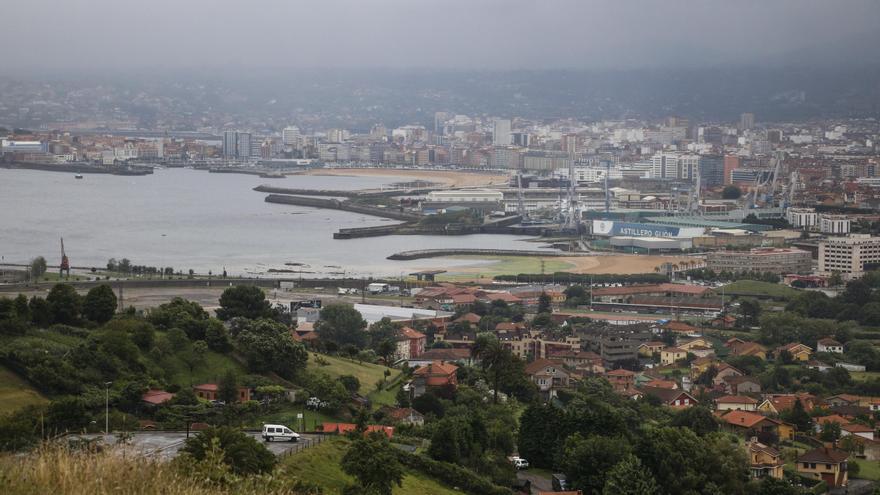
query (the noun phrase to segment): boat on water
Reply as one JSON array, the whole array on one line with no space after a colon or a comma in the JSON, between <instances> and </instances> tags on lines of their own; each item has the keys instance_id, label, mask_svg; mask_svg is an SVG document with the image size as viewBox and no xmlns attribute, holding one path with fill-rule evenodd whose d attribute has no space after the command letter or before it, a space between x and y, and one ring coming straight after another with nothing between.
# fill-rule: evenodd
<instances>
[{"instance_id":1,"label":"boat on water","mask_svg":"<svg viewBox=\"0 0 880 495\"><path fill-rule=\"evenodd\" d=\"M83 179L83 175L81 174L75 174L75 179Z\"/></svg>"}]
</instances>

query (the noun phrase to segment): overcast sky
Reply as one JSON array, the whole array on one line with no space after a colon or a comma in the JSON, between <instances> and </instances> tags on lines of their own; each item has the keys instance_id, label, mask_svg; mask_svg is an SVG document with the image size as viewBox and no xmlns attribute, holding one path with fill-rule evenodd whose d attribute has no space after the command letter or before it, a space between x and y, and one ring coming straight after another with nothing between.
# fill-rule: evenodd
<instances>
[{"instance_id":1,"label":"overcast sky","mask_svg":"<svg viewBox=\"0 0 880 495\"><path fill-rule=\"evenodd\" d=\"M790 52L850 42L852 38L880 31L880 0L360 0L8 0L3 2L0 41L3 51L0 75L24 68L49 69L222 67L230 69L256 67L329 67L556 68L590 69L748 64L773 60Z\"/></svg>"}]
</instances>

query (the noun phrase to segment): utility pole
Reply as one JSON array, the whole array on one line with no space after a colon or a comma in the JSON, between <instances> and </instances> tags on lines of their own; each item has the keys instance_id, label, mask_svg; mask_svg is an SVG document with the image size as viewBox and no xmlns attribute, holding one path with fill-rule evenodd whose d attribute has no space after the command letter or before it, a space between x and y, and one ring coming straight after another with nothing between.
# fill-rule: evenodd
<instances>
[{"instance_id":1,"label":"utility pole","mask_svg":"<svg viewBox=\"0 0 880 495\"><path fill-rule=\"evenodd\" d=\"M109 388L112 384L112 382L106 382L105 385L105 435L109 434Z\"/></svg>"}]
</instances>

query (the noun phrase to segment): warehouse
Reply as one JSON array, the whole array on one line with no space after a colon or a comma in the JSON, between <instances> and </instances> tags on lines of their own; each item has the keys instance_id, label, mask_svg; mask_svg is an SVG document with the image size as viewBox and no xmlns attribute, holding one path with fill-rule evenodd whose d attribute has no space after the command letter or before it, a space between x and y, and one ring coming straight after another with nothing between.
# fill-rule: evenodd
<instances>
[{"instance_id":1,"label":"warehouse","mask_svg":"<svg viewBox=\"0 0 880 495\"><path fill-rule=\"evenodd\" d=\"M622 250L628 252L635 252L652 254L656 253L680 251L692 248L692 239L681 238L653 237L615 236L610 239L610 244L617 250Z\"/></svg>"}]
</instances>

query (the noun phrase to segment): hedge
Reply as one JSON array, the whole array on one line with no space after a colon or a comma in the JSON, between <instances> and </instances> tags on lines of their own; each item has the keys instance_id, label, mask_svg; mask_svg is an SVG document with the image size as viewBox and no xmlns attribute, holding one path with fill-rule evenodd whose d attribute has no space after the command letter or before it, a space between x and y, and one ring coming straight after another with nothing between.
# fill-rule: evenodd
<instances>
[{"instance_id":1,"label":"hedge","mask_svg":"<svg viewBox=\"0 0 880 495\"><path fill-rule=\"evenodd\" d=\"M410 454L399 450L398 456L401 463L408 467L463 491L475 495L513 495L511 489L496 485L484 478L479 476L463 467L450 463L434 460L424 455L418 454Z\"/></svg>"}]
</instances>

